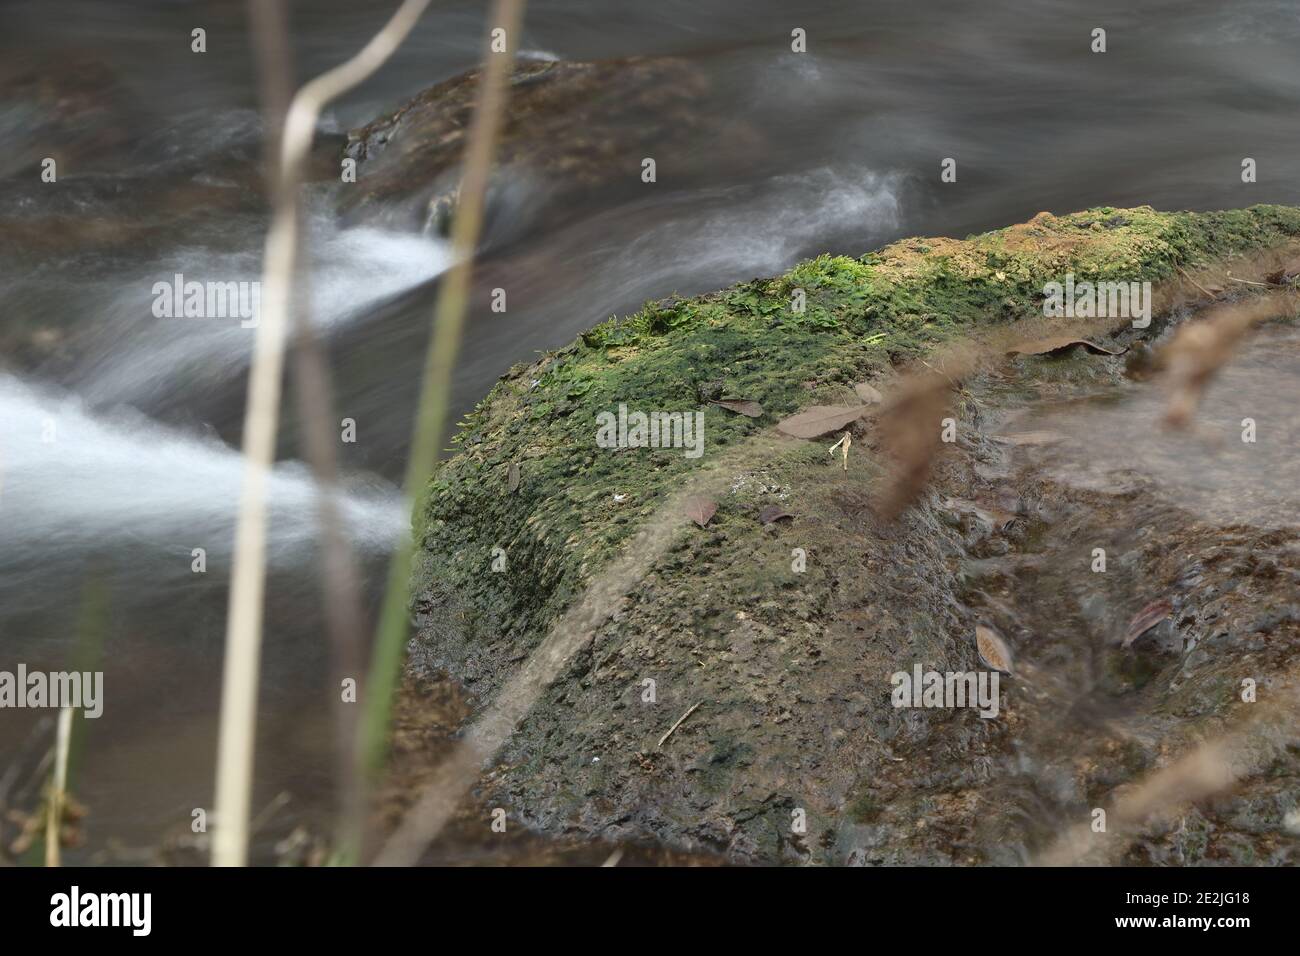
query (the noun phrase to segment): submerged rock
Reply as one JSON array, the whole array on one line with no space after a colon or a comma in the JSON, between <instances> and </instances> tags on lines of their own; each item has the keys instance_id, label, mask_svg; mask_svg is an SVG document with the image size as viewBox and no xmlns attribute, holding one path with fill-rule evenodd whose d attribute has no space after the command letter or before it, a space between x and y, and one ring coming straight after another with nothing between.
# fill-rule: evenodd
<instances>
[{"instance_id":1,"label":"submerged rock","mask_svg":"<svg viewBox=\"0 0 1300 956\"><path fill-rule=\"evenodd\" d=\"M537 829L616 840L648 840L745 861L852 863L1023 862L1168 755L1237 713L1236 683L1248 673L1283 687L1300 654L1293 599L1253 602L1297 581L1295 534L1211 528L1165 500L1153 505L1126 487L1103 493L1066 487L1026 465L1055 446L994 441L1007 424L999 409L1032 394L1066 395L1124 386L1124 358L1107 354L1021 360L1007 373L974 372L953 405L957 438L939 459L930 489L894 524L873 514L872 481L883 469L867 423L843 465L822 443L779 436L773 424L807 405L856 405L855 387L958 337L1042 315L1042 285L1063 277L1155 282L1164 309L1178 303L1177 270L1292 245L1300 238L1300 209L1268 207L1221 213L1160 213L1146 207L1051 217L966 239L907 239L860 258L821 256L779 276L688 300L673 299L592 329L571 346L510 371L470 416L417 513L416 672L447 672L485 707L570 606L602 584L602 570L648 527L670 527L662 546L635 546L642 569L637 586L606 595L600 624L526 717L481 782L481 796ZM1144 834L1145 860L1296 862L1280 836L1287 792L1300 768L1284 754L1260 768L1269 798L1196 819L1226 835L1195 844L1158 832ZM974 632L993 625L1016 658L1015 676L1003 675L996 718L972 709L894 707L894 674L982 671ZM604 447L596 441L599 413L701 414L706 453L695 460L661 436L655 447ZM1171 653L1159 642L1120 648L1126 621L1151 598L1178 591L1176 625L1193 649ZM718 390L762 403L762 418L738 416L707 401ZM690 522L680 498L704 492L718 508L705 528ZM1119 568L1091 575L1087 542L1105 539ZM1116 353L1144 334L1119 321L1105 340ZM797 517L768 525L757 518L775 504ZM520 482L507 494L512 462L523 461Z\"/></svg>"},{"instance_id":2,"label":"submerged rock","mask_svg":"<svg viewBox=\"0 0 1300 956\"><path fill-rule=\"evenodd\" d=\"M670 179L717 159L719 151L751 148L754 135L738 127L706 123L696 105L709 89L708 79L685 60L669 58L637 57L593 62L522 60L514 67L496 158L496 172L489 194L488 234L499 234L507 219L514 230L545 213L552 228L565 218L573 204L594 188L631 196L648 187L642 180L643 159L652 158L669 167L659 174ZM480 71L473 70L425 90L393 113L349 134L344 153L357 161L357 182L343 197L348 217L418 227L446 235L453 216L468 132L480 84ZM688 147L705 132L711 145L707 157Z\"/></svg>"},{"instance_id":3,"label":"submerged rock","mask_svg":"<svg viewBox=\"0 0 1300 956\"><path fill-rule=\"evenodd\" d=\"M111 67L90 54L68 53L52 63L50 57L26 52L7 55L0 67L0 134L8 145L0 159L0 178L25 173L38 181L45 158L56 160L59 175L86 171L84 167L102 169L106 161L120 158L140 132L128 123L135 103Z\"/></svg>"}]
</instances>

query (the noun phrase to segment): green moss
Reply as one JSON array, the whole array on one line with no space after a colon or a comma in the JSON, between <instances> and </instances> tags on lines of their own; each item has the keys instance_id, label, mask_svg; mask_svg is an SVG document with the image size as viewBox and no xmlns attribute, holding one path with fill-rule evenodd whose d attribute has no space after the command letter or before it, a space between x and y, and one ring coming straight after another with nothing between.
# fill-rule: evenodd
<instances>
[{"instance_id":1,"label":"green moss","mask_svg":"<svg viewBox=\"0 0 1300 956\"><path fill-rule=\"evenodd\" d=\"M1071 271L1081 278L1158 282L1185 268L1300 237L1300 208L1257 206L1250 209L1208 213L1161 213L1146 207L1123 210L1106 207L1059 217L1050 216L966 239L903 240L859 259L824 255L797 265L783 276L744 283L719 293L649 304L634 315L601 323L568 347L510 371L465 420L455 441L460 451L441 467L415 517L421 552L415 592L455 594L466 631L509 637L526 649L541 639L551 621L687 473L701 465L678 450L598 448L596 416L623 403L636 411L703 411L708 458L806 404L853 402L848 386L973 327L1041 314L1042 285ZM759 400L766 414L754 420L699 401L698 385L721 381L726 395ZM491 574L493 548L505 549L509 574ZM520 464L520 486L508 492L510 463ZM802 289L804 309L793 308Z\"/></svg>"},{"instance_id":2,"label":"green moss","mask_svg":"<svg viewBox=\"0 0 1300 956\"><path fill-rule=\"evenodd\" d=\"M856 796L849 807L849 815L856 822L863 824L872 823L878 818L883 809L883 805L876 795L870 789L865 789Z\"/></svg>"}]
</instances>

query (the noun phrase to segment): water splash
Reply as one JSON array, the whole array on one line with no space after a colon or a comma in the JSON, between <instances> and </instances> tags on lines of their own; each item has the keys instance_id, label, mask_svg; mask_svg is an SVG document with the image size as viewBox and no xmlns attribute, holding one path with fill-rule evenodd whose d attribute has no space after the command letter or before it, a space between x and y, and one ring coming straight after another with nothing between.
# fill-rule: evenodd
<instances>
[{"instance_id":1,"label":"water splash","mask_svg":"<svg viewBox=\"0 0 1300 956\"><path fill-rule=\"evenodd\" d=\"M222 443L165 428L127 409L109 417L92 414L77 397L38 390L9 375L0 378L0 567L81 556L106 546L128 545L155 553L188 553L193 548L203 547L212 561L223 561L231 553L243 466L240 454ZM289 463L275 467L269 484L270 532L268 559L272 565L288 566L309 556L317 534L317 490L305 465ZM407 520L397 489L376 482L350 488L342 503L344 522L354 545L365 552L383 552L406 532Z\"/></svg>"},{"instance_id":2,"label":"water splash","mask_svg":"<svg viewBox=\"0 0 1300 956\"><path fill-rule=\"evenodd\" d=\"M240 317L160 318L153 314L154 283L172 283L175 274L196 282L253 282L261 280L261 246L234 253L216 253L205 245L181 248L135 282L126 284L102 310L104 346L89 349L88 365L80 374L80 392L95 403L136 401L176 383L222 382L245 370L251 355L254 328L244 328ZM339 230L323 214L308 221L308 246L312 250L310 279L304 286L315 328L327 333L364 314L373 306L439 276L448 267L452 256L446 243L425 237L367 227Z\"/></svg>"}]
</instances>

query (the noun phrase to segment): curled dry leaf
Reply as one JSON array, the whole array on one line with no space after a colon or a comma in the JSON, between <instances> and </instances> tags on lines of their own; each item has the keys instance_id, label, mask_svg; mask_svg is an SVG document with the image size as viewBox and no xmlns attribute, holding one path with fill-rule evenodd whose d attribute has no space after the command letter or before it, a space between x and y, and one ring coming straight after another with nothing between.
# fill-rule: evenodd
<instances>
[{"instance_id":1,"label":"curled dry leaf","mask_svg":"<svg viewBox=\"0 0 1300 956\"><path fill-rule=\"evenodd\" d=\"M717 511L717 503L708 497L700 496L695 496L688 499L685 506L687 516L702 528L706 526Z\"/></svg>"},{"instance_id":2,"label":"curled dry leaf","mask_svg":"<svg viewBox=\"0 0 1300 956\"><path fill-rule=\"evenodd\" d=\"M757 418L763 416L763 408L757 401L742 399L719 399L710 403L749 418Z\"/></svg>"},{"instance_id":3,"label":"curled dry leaf","mask_svg":"<svg viewBox=\"0 0 1300 956\"><path fill-rule=\"evenodd\" d=\"M1119 355L1122 351L1113 351L1088 340L1069 336L1057 336L1017 344L1007 351L1007 355L1046 355L1057 354L1076 346L1082 346L1094 354Z\"/></svg>"},{"instance_id":4,"label":"curled dry leaf","mask_svg":"<svg viewBox=\"0 0 1300 956\"><path fill-rule=\"evenodd\" d=\"M1273 294L1249 302L1216 309L1210 318L1183 325L1157 359L1166 371L1171 393L1164 421L1171 427L1184 427L1189 424L1209 383L1220 368L1230 360L1239 343L1255 324L1284 313L1283 297Z\"/></svg>"},{"instance_id":5,"label":"curled dry leaf","mask_svg":"<svg viewBox=\"0 0 1300 956\"><path fill-rule=\"evenodd\" d=\"M764 525L768 525L782 519L791 519L795 516L786 511L779 505L769 505L761 510L758 517L759 521Z\"/></svg>"},{"instance_id":6,"label":"curled dry leaf","mask_svg":"<svg viewBox=\"0 0 1300 956\"><path fill-rule=\"evenodd\" d=\"M850 431L845 431L837 442L828 450L832 456L837 449L842 449L842 466L844 471L847 471L847 460L849 449L852 443L852 435Z\"/></svg>"},{"instance_id":7,"label":"curled dry leaf","mask_svg":"<svg viewBox=\"0 0 1300 956\"><path fill-rule=\"evenodd\" d=\"M984 625L977 625L976 630L976 643L978 652L982 662L987 666L995 670L1009 674L1013 674L1013 659L1008 645L998 633L991 628Z\"/></svg>"},{"instance_id":8,"label":"curled dry leaf","mask_svg":"<svg viewBox=\"0 0 1300 956\"><path fill-rule=\"evenodd\" d=\"M519 462L512 462L509 467L508 474L508 490L511 494L516 491L520 483L521 477L521 472Z\"/></svg>"},{"instance_id":9,"label":"curled dry leaf","mask_svg":"<svg viewBox=\"0 0 1300 956\"><path fill-rule=\"evenodd\" d=\"M1131 646L1137 639L1163 621L1173 612L1171 601L1162 598L1151 602L1139 611L1130 621L1122 645L1125 649Z\"/></svg>"},{"instance_id":10,"label":"curled dry leaf","mask_svg":"<svg viewBox=\"0 0 1300 956\"><path fill-rule=\"evenodd\" d=\"M814 439L845 428L860 418L870 410L868 405L858 406L813 406L783 420L776 425L778 431L792 437L807 439Z\"/></svg>"},{"instance_id":11,"label":"curled dry leaf","mask_svg":"<svg viewBox=\"0 0 1300 956\"><path fill-rule=\"evenodd\" d=\"M858 397L867 405L879 404L883 403L883 395L871 385L865 382L854 384L854 390Z\"/></svg>"}]
</instances>

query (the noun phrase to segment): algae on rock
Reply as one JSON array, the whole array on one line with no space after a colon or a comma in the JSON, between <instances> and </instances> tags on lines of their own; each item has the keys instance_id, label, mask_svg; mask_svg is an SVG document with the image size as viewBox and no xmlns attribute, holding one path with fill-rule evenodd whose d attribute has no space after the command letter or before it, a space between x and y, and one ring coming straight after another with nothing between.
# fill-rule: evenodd
<instances>
[{"instance_id":1,"label":"algae on rock","mask_svg":"<svg viewBox=\"0 0 1300 956\"><path fill-rule=\"evenodd\" d=\"M1300 209L1261 206L1202 214L1104 208L1029 222L965 239L908 239L859 258L823 255L776 277L689 299L671 298L593 328L568 347L511 370L462 424L454 457L443 464L417 510L416 667L446 671L484 702L635 532L704 466L722 481L719 511L706 528L687 527L600 629L526 719L485 785L519 818L538 827L619 838L655 838L683 848L716 849L738 859L969 861L986 859L969 832L913 838L888 808L890 799L938 825L971 818L982 775L1011 730L963 715L893 710L882 675L915 658L941 670L977 666L961 599L962 536L928 498L893 525L875 521L866 507L866 483L878 466L857 444L847 477L817 444L775 437L773 423L807 405L856 403L852 387L967 332L1042 315L1042 287L1072 271L1078 279L1161 282L1198 267L1300 239ZM619 408L703 413L707 438L704 464L672 448L601 449L595 441L597 414ZM894 785L891 742L930 740L930 760L913 768L915 794ZM766 414L754 420L701 401L701 386L721 382L729 395L760 401ZM969 440L945 477L968 482L986 442ZM696 702L702 706L661 751L654 741ZM779 503L797 520L764 527L757 514ZM808 819L806 835L790 830L796 809ZM644 680L654 680L655 701L643 701Z\"/></svg>"}]
</instances>

